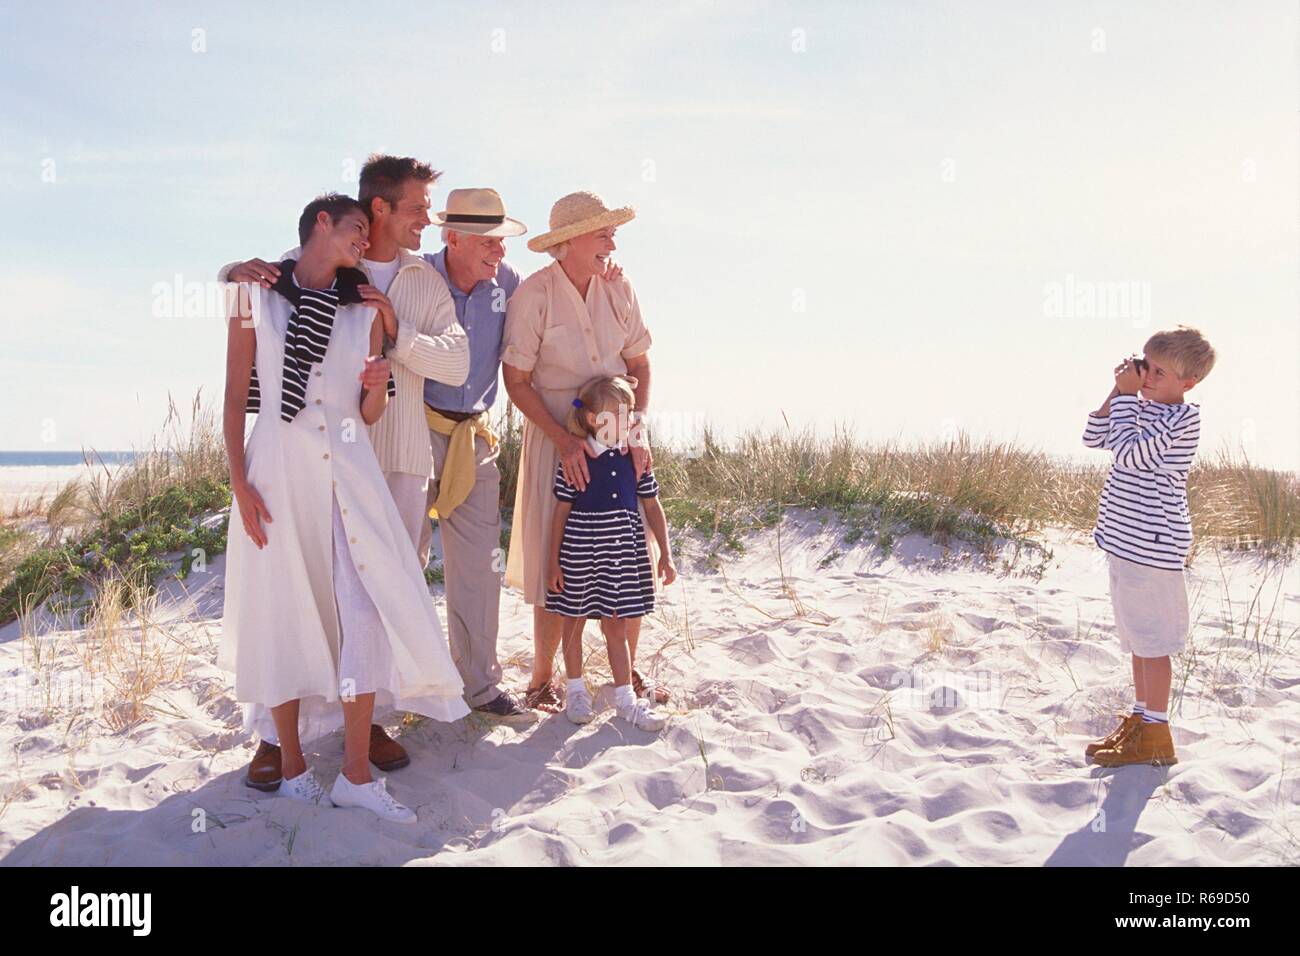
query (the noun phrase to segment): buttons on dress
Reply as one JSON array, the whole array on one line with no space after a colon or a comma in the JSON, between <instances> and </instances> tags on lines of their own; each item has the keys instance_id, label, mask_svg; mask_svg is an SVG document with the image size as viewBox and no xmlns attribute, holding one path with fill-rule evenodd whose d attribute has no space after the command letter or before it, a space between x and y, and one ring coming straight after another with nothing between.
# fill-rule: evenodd
<instances>
[{"instance_id":1,"label":"buttons on dress","mask_svg":"<svg viewBox=\"0 0 1300 956\"><path fill-rule=\"evenodd\" d=\"M325 427L324 425L320 425L319 427L318 425L318 431L325 431Z\"/></svg>"},{"instance_id":2,"label":"buttons on dress","mask_svg":"<svg viewBox=\"0 0 1300 956\"><path fill-rule=\"evenodd\" d=\"M320 399L316 399L314 403L318 406L322 404L322 400Z\"/></svg>"},{"instance_id":3,"label":"buttons on dress","mask_svg":"<svg viewBox=\"0 0 1300 956\"><path fill-rule=\"evenodd\" d=\"M329 459L330 457L329 453L325 453L323 456L324 459Z\"/></svg>"}]
</instances>

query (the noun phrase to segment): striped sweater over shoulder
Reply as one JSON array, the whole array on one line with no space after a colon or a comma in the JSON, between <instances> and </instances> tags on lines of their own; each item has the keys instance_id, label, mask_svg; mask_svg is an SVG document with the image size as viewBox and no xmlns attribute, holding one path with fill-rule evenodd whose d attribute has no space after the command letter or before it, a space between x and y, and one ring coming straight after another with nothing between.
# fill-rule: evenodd
<instances>
[{"instance_id":1,"label":"striped sweater over shoulder","mask_svg":"<svg viewBox=\"0 0 1300 956\"><path fill-rule=\"evenodd\" d=\"M1102 490L1093 537L1100 548L1116 556L1142 565L1169 570L1183 570L1193 537L1186 491L1187 477L1199 442L1200 410L1196 403L1170 404L1141 400L1137 396L1121 395L1111 399L1109 417L1089 415L1083 438L1084 446L1112 451L1113 462Z\"/></svg>"}]
</instances>

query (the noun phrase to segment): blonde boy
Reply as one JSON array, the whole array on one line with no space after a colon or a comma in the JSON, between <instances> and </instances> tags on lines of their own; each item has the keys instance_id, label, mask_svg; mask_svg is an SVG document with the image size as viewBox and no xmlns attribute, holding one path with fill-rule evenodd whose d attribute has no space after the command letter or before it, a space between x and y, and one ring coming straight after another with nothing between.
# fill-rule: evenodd
<instances>
[{"instance_id":1,"label":"blonde boy","mask_svg":"<svg viewBox=\"0 0 1300 956\"><path fill-rule=\"evenodd\" d=\"M1101 408L1089 415L1083 438L1085 446L1112 451L1113 461L1100 498L1094 540L1108 555L1110 591L1120 646L1131 654L1136 703L1113 732L1086 747L1085 756L1104 766L1177 763L1167 713L1171 679L1170 657L1184 648L1189 622L1184 569L1192 538L1186 491L1187 476L1199 441L1200 407L1185 401L1185 393L1205 378L1215 363L1215 351L1197 329L1182 327L1154 334L1144 346L1144 359L1127 358L1114 370L1115 384Z\"/></svg>"}]
</instances>

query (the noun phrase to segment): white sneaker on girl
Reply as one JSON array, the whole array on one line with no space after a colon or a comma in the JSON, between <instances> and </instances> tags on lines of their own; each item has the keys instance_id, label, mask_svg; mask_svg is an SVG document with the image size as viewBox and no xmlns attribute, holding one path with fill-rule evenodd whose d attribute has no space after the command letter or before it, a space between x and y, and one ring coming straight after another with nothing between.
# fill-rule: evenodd
<instances>
[{"instance_id":1,"label":"white sneaker on girl","mask_svg":"<svg viewBox=\"0 0 1300 956\"><path fill-rule=\"evenodd\" d=\"M311 804L330 803L325 797L324 791L309 767L304 772L293 778L283 778L277 792L281 796L301 802Z\"/></svg>"},{"instance_id":2,"label":"white sneaker on girl","mask_svg":"<svg viewBox=\"0 0 1300 956\"><path fill-rule=\"evenodd\" d=\"M643 698L639 699L634 697L630 700L622 699L618 693L624 688L616 688L616 697L615 704L617 717L631 724L639 730L653 732L662 729L666 723L666 718L652 709L652 701ZM629 685L626 689L631 695L631 689Z\"/></svg>"},{"instance_id":3,"label":"white sneaker on girl","mask_svg":"<svg viewBox=\"0 0 1300 956\"><path fill-rule=\"evenodd\" d=\"M336 807L357 807L369 810L384 820L399 823L414 823L417 819L415 812L398 802L387 792L385 778L376 779L366 784L353 784L340 772L331 790L330 798Z\"/></svg>"},{"instance_id":4,"label":"white sneaker on girl","mask_svg":"<svg viewBox=\"0 0 1300 956\"><path fill-rule=\"evenodd\" d=\"M594 709L592 697L587 689L584 681L580 678L576 678L567 681L566 692L566 705L565 712L567 717L576 724L585 724L591 722L594 717Z\"/></svg>"}]
</instances>

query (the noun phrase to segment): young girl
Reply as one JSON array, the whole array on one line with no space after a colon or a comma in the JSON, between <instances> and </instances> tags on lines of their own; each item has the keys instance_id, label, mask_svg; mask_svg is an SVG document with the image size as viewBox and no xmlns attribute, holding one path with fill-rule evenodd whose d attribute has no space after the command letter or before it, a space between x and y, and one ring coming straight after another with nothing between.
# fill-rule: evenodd
<instances>
[{"instance_id":1,"label":"young girl","mask_svg":"<svg viewBox=\"0 0 1300 956\"><path fill-rule=\"evenodd\" d=\"M553 492L558 500L552 521L546 609L564 615L563 648L568 681L566 715L577 724L593 720L593 703L582 676L582 633L586 618L600 619L615 685L616 715L641 730L658 731L666 720L652 709L652 700L635 697L632 685L631 660L626 634L626 620L653 610L655 582L637 500L644 502L646 519L661 551L657 572L667 586L676 579L664 514L657 497L658 486L650 470L637 481L631 456L619 450L627 445L636 382L625 376L595 379L581 390L568 419L570 431L586 438L591 452L589 485L581 492L565 479L562 462L556 469Z\"/></svg>"},{"instance_id":2,"label":"young girl","mask_svg":"<svg viewBox=\"0 0 1300 956\"><path fill-rule=\"evenodd\" d=\"M376 702L450 721L467 714L462 687L406 531L381 472L365 427L382 415L392 386L387 360L381 357L383 326L357 264L367 245L368 221L360 204L346 196L328 195L308 204L299 222L302 258L280 263L280 276L270 290L248 283L252 320L233 316L229 323L224 428L233 492L220 663L235 674L235 696L253 712L269 710L282 753L281 796L310 803L322 803L325 793L304 761L299 720L318 733L337 725L322 714L341 716L344 729L344 764L326 803L365 808L390 821L414 822L415 814L388 795L384 780L372 780L369 765L370 728ZM259 412L245 447L245 410Z\"/></svg>"}]
</instances>

